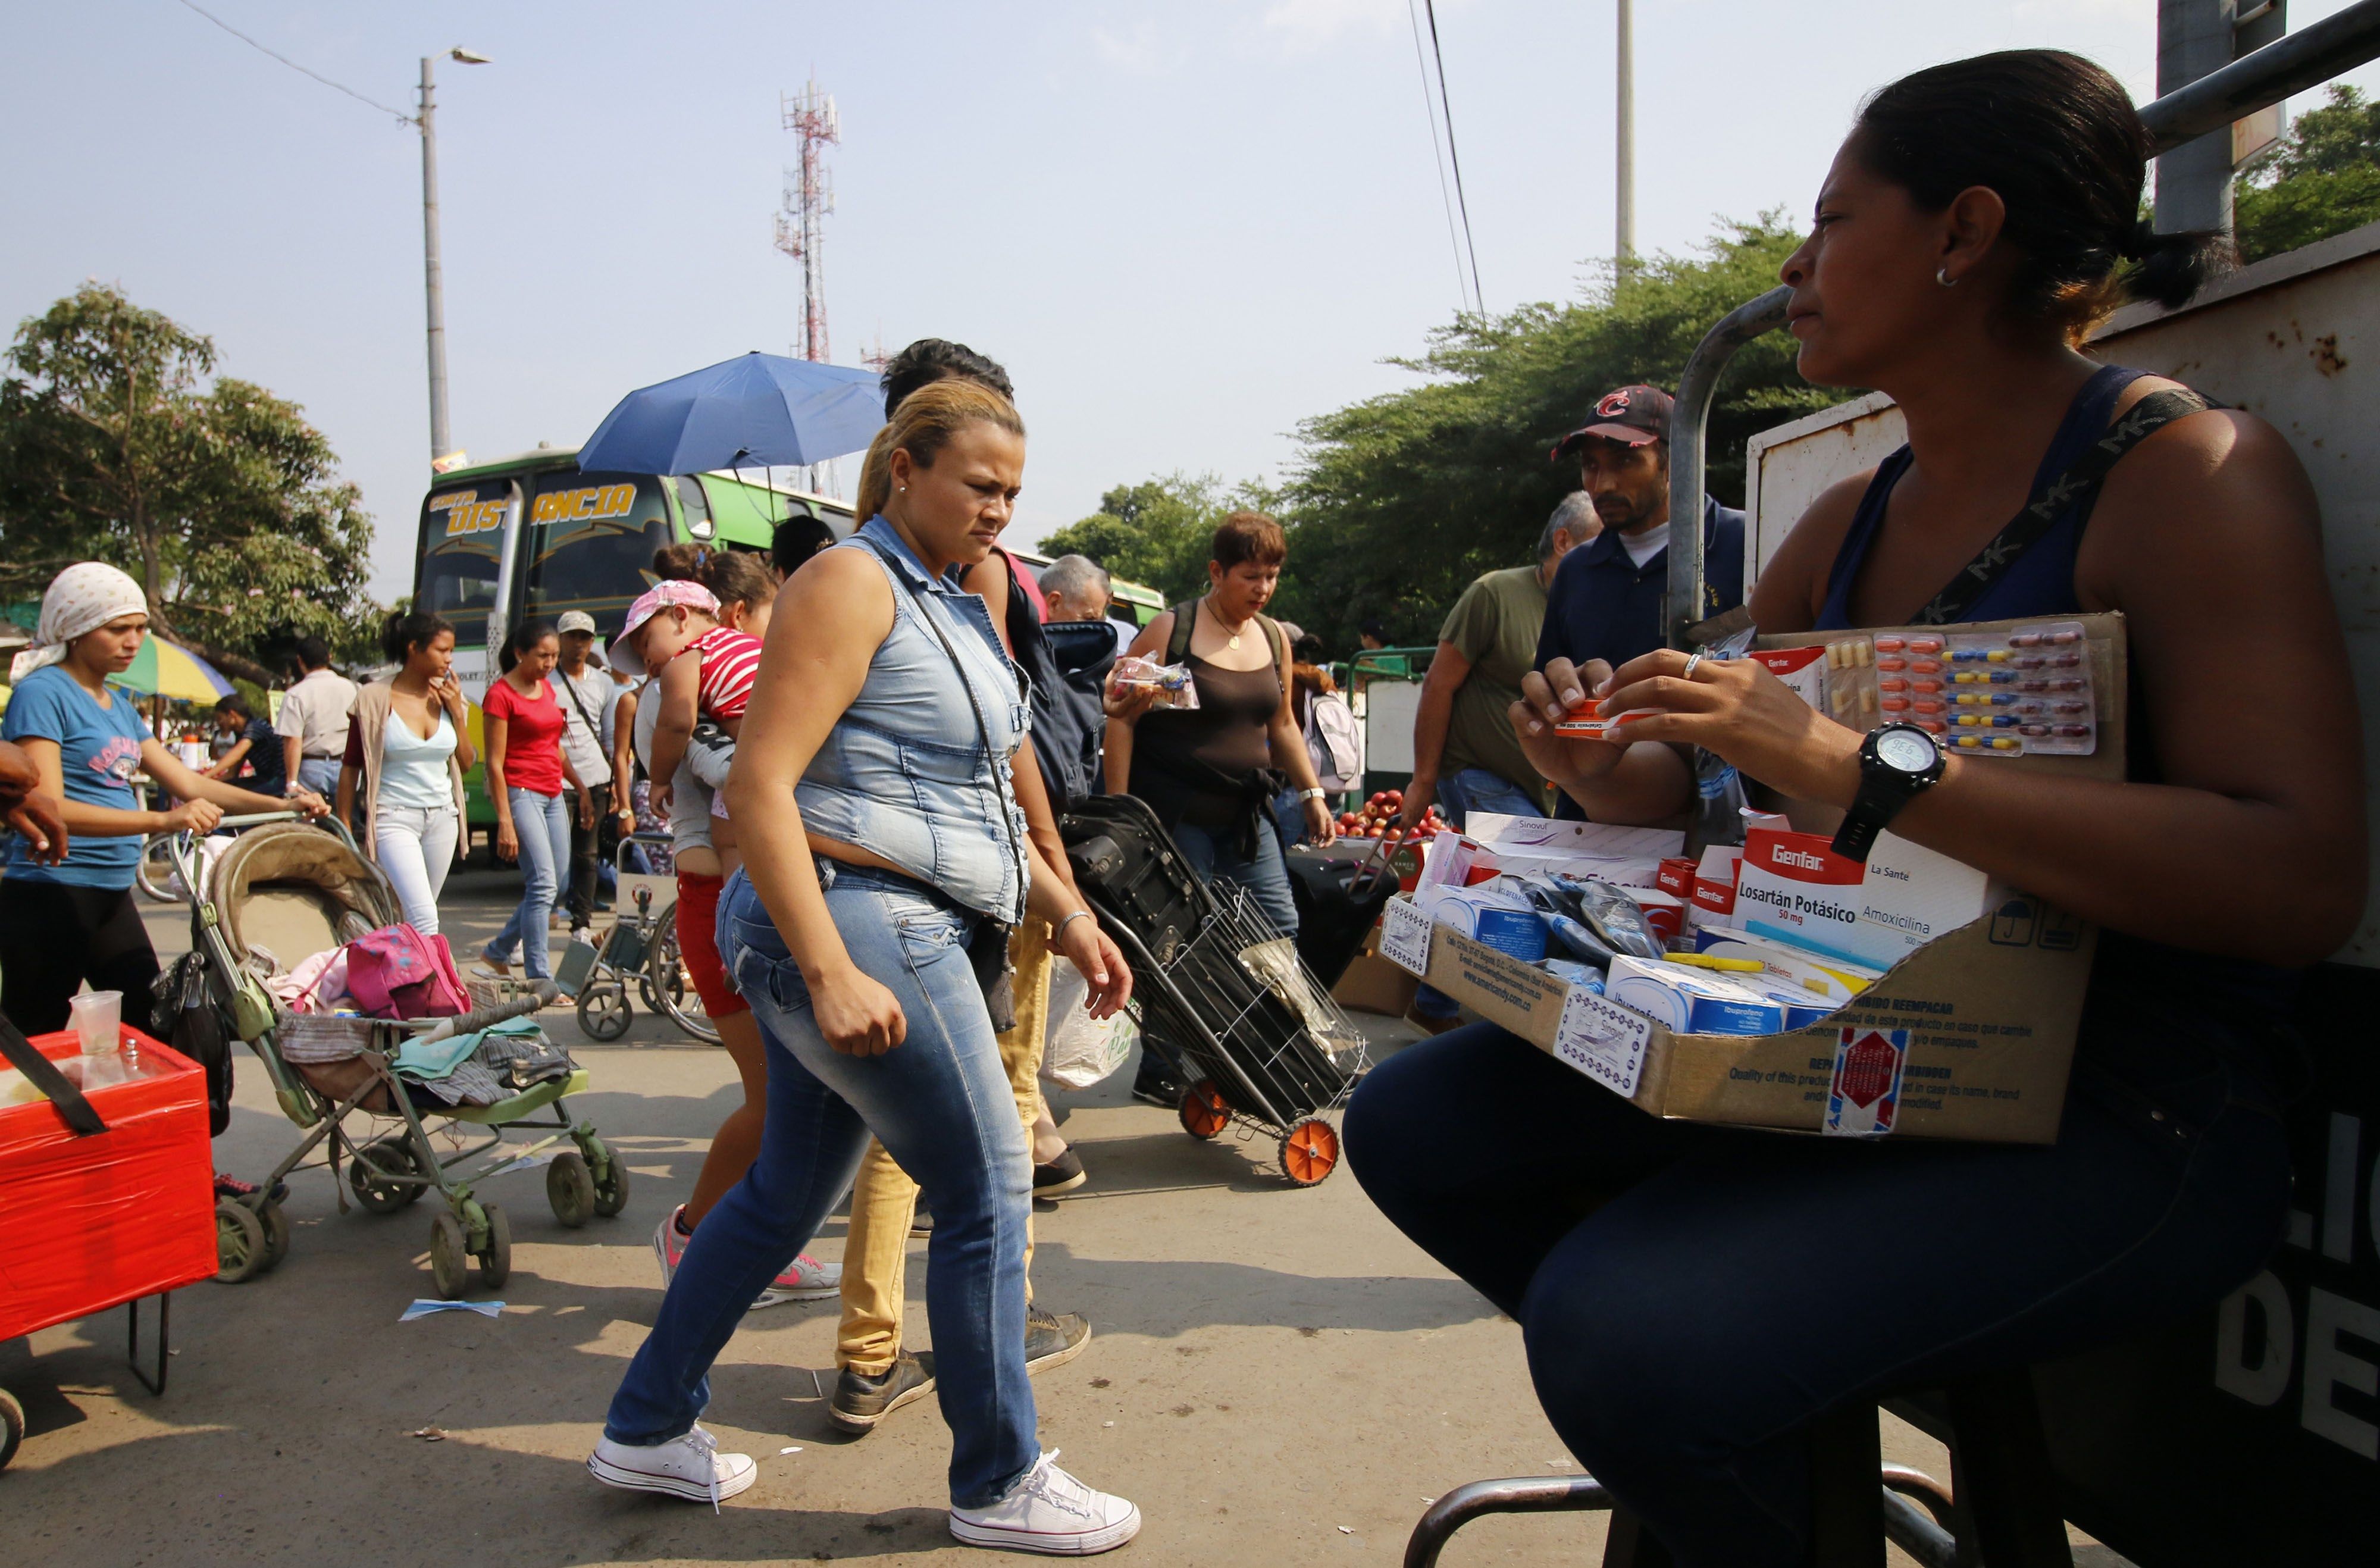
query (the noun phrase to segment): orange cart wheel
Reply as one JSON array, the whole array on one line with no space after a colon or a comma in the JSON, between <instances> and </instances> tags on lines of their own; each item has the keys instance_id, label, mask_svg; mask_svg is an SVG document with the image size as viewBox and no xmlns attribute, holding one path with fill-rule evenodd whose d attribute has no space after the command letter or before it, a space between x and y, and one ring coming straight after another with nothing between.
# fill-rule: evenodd
<instances>
[{"instance_id":1,"label":"orange cart wheel","mask_svg":"<svg viewBox=\"0 0 2380 1568\"><path fill-rule=\"evenodd\" d=\"M1283 1175L1293 1185L1307 1188L1318 1185L1335 1170L1341 1152L1340 1137L1334 1126L1320 1118L1309 1118L1296 1124L1281 1137L1281 1160Z\"/></svg>"},{"instance_id":2,"label":"orange cart wheel","mask_svg":"<svg viewBox=\"0 0 2380 1568\"><path fill-rule=\"evenodd\" d=\"M1230 1123L1229 1112L1211 1080L1201 1080L1184 1091L1179 1109L1180 1119L1184 1129L1190 1136L1202 1140L1212 1140Z\"/></svg>"}]
</instances>

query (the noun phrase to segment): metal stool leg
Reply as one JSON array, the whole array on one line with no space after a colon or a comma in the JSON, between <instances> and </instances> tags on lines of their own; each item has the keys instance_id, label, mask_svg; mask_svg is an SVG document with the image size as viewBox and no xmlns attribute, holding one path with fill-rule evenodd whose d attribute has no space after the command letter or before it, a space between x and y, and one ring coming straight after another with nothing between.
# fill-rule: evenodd
<instances>
[{"instance_id":1,"label":"metal stool leg","mask_svg":"<svg viewBox=\"0 0 2380 1568\"><path fill-rule=\"evenodd\" d=\"M1813 1513L1812 1562L1815 1568L1884 1568L1886 1538L1878 1428L1875 1404L1858 1401L1822 1418L1810 1431L1810 1453Z\"/></svg>"},{"instance_id":2,"label":"metal stool leg","mask_svg":"<svg viewBox=\"0 0 2380 1568\"><path fill-rule=\"evenodd\" d=\"M1955 1493L1961 1507L1973 1520L1976 1547L1986 1568L2073 1568L2029 1372L2021 1370L1964 1380L1946 1387L1952 1428Z\"/></svg>"},{"instance_id":3,"label":"metal stool leg","mask_svg":"<svg viewBox=\"0 0 2380 1568\"><path fill-rule=\"evenodd\" d=\"M1613 1507L1609 1493L1592 1477L1584 1476L1484 1480L1462 1486L1439 1498L1422 1517L1409 1538L1403 1560L1404 1568L1434 1568L1447 1541L1462 1525L1488 1513L1598 1511ZM1645 1559L1633 1568L1669 1568L1666 1554L1657 1562Z\"/></svg>"}]
</instances>

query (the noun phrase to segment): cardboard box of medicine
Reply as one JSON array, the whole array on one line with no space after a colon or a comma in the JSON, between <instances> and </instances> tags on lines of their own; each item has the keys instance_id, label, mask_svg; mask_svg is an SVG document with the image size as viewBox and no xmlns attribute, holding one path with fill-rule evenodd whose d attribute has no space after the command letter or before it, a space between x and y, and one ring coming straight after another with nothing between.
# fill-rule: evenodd
<instances>
[{"instance_id":1,"label":"cardboard box of medicine","mask_svg":"<svg viewBox=\"0 0 2380 1568\"><path fill-rule=\"evenodd\" d=\"M2091 928L2021 895L1977 920L1910 953L1872 988L1814 1025L1767 1036L1685 1035L1439 925L1428 933L1423 978L1472 1011L1554 1054L1654 1115L1809 1133L1841 1134L2022 1143L2055 1141L2095 940ZM1401 899L1391 903L1389 920L1417 918Z\"/></svg>"},{"instance_id":2,"label":"cardboard box of medicine","mask_svg":"<svg viewBox=\"0 0 2380 1568\"><path fill-rule=\"evenodd\" d=\"M1888 899L1928 885L1961 901L1975 878L1975 901L1961 913L1891 908L1880 922L1905 935L1912 920L1926 925L1927 938L1879 949L1887 972L1875 985L1815 1024L1764 1037L1680 1033L1442 927L1416 932L1417 911L1393 901L1384 919L1403 933L1383 950L1400 952L1434 988L1537 1045L1657 1116L1821 1134L2044 1144L2056 1139L2096 939L2095 930L2029 895L1992 888L1953 860L1949 877L1896 881ZM2114 780L2124 776L2127 653L2120 614L2062 617L2082 624L2093 690L2095 748L2091 754L1975 758L1971 765ZM1827 647L1820 694L1835 718L1862 730L1880 723L1874 639L1900 635L2013 631L2029 623L1999 622L1945 628L1881 628L1758 638L1759 648ZM1795 829L1831 833L1833 813L1790 806ZM1738 878L1733 918L1745 921L1754 908L1749 856ZM1920 860L1907 842L1885 864Z\"/></svg>"}]
</instances>

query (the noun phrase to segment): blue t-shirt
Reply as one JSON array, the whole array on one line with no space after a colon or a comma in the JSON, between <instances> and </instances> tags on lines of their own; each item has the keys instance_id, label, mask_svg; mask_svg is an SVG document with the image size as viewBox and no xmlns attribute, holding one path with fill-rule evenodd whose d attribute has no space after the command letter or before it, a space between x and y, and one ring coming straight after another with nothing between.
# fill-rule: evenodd
<instances>
[{"instance_id":1,"label":"blue t-shirt","mask_svg":"<svg viewBox=\"0 0 2380 1568\"><path fill-rule=\"evenodd\" d=\"M142 808L128 781L139 771L140 748L151 735L130 695L112 691L105 710L62 667L55 664L41 668L14 687L0 731L0 737L11 742L42 738L59 746L64 793L70 801L128 811ZM101 836L74 832L66 861L54 869L35 863L22 836L11 836L6 874L9 879L103 888L130 888L142 849L142 835Z\"/></svg>"}]
</instances>

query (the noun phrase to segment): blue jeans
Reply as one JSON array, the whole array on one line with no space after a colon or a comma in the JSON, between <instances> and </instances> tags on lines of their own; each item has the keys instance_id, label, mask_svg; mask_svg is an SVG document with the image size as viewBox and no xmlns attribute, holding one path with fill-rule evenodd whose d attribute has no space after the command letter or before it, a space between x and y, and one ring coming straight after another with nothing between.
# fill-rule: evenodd
<instances>
[{"instance_id":1,"label":"blue jeans","mask_svg":"<svg viewBox=\"0 0 2380 1568\"><path fill-rule=\"evenodd\" d=\"M1346 1154L1364 1189L1403 1233L1522 1324L1530 1374L1544 1411L1574 1455L1666 1544L1682 1568L1782 1568L1805 1562L1811 1514L1806 1430L1824 1413L1883 1391L2057 1357L2207 1307L2251 1275L2280 1237L2289 1192L2289 1154L2269 1088L2221 1050L2216 1027L2180 1015L2177 1000L2086 1018L2078 1076L2093 1082L2095 1043L2151 1064L2149 1087L2070 1092L2058 1141L2049 1147L1823 1139L1656 1119L1497 1026L1477 1024L1410 1047L1373 1069L1345 1112Z\"/></svg>"},{"instance_id":2,"label":"blue jeans","mask_svg":"<svg viewBox=\"0 0 2380 1568\"><path fill-rule=\"evenodd\" d=\"M1471 767L1460 770L1439 780L1435 796L1442 816L1458 830L1464 827L1471 812L1483 811L1512 816L1540 818L1546 815L1539 796L1485 768Z\"/></svg>"},{"instance_id":3,"label":"blue jeans","mask_svg":"<svg viewBox=\"0 0 2380 1568\"><path fill-rule=\"evenodd\" d=\"M339 758L302 757L297 781L302 787L311 790L327 800L334 799L342 761Z\"/></svg>"},{"instance_id":4,"label":"blue jeans","mask_svg":"<svg viewBox=\"0 0 2380 1568\"><path fill-rule=\"evenodd\" d=\"M1536 796L1486 768L1464 768L1439 780L1434 796L1445 820L1458 830L1465 828L1471 812L1485 811L1512 816L1542 818L1545 813ZM1426 983L1417 988L1412 1009L1425 1018L1451 1019L1459 1015L1459 1004Z\"/></svg>"},{"instance_id":5,"label":"blue jeans","mask_svg":"<svg viewBox=\"0 0 2380 1568\"><path fill-rule=\"evenodd\" d=\"M818 1031L801 972L742 870L730 879L720 904L719 945L766 1041L769 1083L762 1147L753 1166L697 1228L650 1332L613 1398L605 1434L627 1445L654 1445L684 1434L708 1402L707 1372L755 1298L801 1251L852 1179L871 1131L922 1190L934 1217L926 1288L941 1405L953 1438L948 1484L953 1507L984 1507L1007 1496L1039 1457L1035 1401L1024 1363L1026 1300L1024 1261L1030 1198L1030 1151L965 945L977 923L903 877L824 862L827 907L856 966L892 991L908 1021L905 1042L880 1057L838 1054Z\"/></svg>"},{"instance_id":6,"label":"blue jeans","mask_svg":"<svg viewBox=\"0 0 2380 1568\"><path fill-rule=\"evenodd\" d=\"M1207 829L1184 822L1172 826L1171 833L1193 872L1203 881L1226 881L1245 889L1279 934L1294 936L1300 929L1280 839L1268 824L1258 824L1254 857L1242 857L1235 848L1236 829Z\"/></svg>"},{"instance_id":7,"label":"blue jeans","mask_svg":"<svg viewBox=\"0 0 2380 1568\"><path fill-rule=\"evenodd\" d=\"M549 796L512 785L506 790L518 845L524 888L520 903L482 954L493 962L510 963L518 950L528 977L532 979L551 978L548 918L557 900L563 869L568 863L574 803L566 793Z\"/></svg>"}]
</instances>

